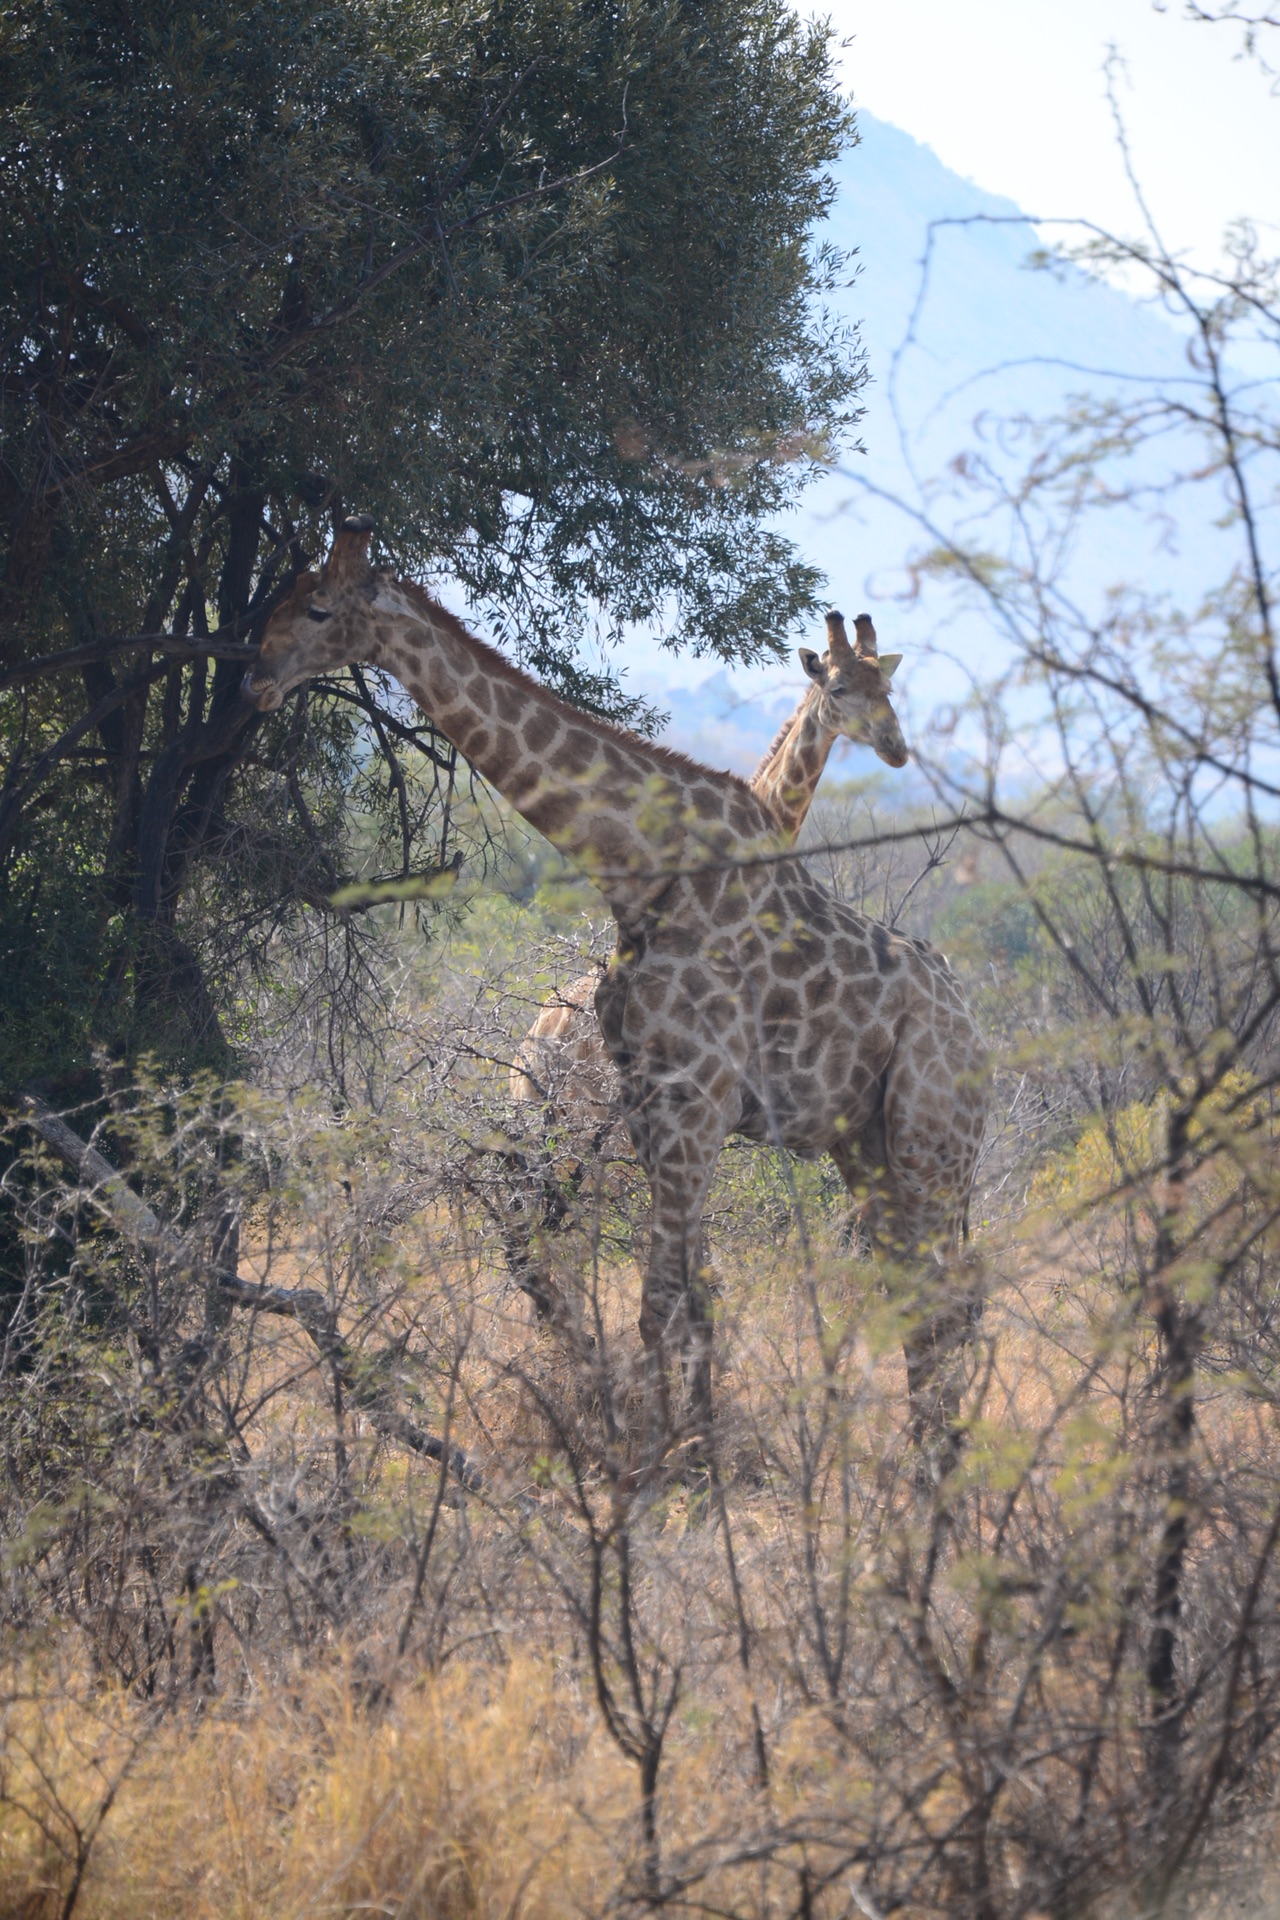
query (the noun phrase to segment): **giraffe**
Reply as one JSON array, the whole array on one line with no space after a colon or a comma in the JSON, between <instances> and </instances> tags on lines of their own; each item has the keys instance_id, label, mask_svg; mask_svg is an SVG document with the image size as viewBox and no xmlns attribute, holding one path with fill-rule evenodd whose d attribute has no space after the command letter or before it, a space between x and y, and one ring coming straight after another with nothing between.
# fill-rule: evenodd
<instances>
[{"instance_id":1,"label":"giraffe","mask_svg":"<svg viewBox=\"0 0 1280 1920\"><path fill-rule=\"evenodd\" d=\"M870 617L863 612L855 619L855 645L850 647L840 615L828 615L828 651L823 657L804 647L798 656L810 683L794 714L786 721L748 783L774 817L783 839L794 842L805 822L835 740L840 737L871 746L883 762L895 770L906 765L908 754L887 686L901 661L900 653L878 654L876 633Z\"/></svg>"},{"instance_id":2,"label":"giraffe","mask_svg":"<svg viewBox=\"0 0 1280 1920\"><path fill-rule=\"evenodd\" d=\"M926 944L894 933L834 899L777 843L777 822L750 787L569 706L487 646L423 589L369 564L370 521L344 521L321 573L305 573L270 617L243 693L261 712L277 709L291 689L336 666L367 661L393 674L480 774L597 883L617 921L618 945L595 998L601 1030L620 1079L626 1126L651 1188L651 1220L640 1315L655 1461L680 1437L706 1439L711 1415L712 1309L700 1258L702 1213L724 1139L733 1131L810 1158L828 1151L853 1192L879 1169L881 1239L902 1257L937 1273L958 1242L981 1139L986 1106L983 1038L945 959ZM916 1433L936 1432L953 1405L943 1362L959 1336L943 1289L907 1339L908 1384Z\"/></svg>"},{"instance_id":3,"label":"giraffe","mask_svg":"<svg viewBox=\"0 0 1280 1920\"><path fill-rule=\"evenodd\" d=\"M906 765L907 749L885 685L902 661L900 653L878 654L875 630L869 615L860 614L855 621L856 646L850 647L840 615L828 616L828 651L823 657L804 647L798 656L811 684L765 753L748 783L772 815L781 841L794 842L803 826L837 737L871 745L881 760L894 769ZM529 1029L510 1072L510 1094L517 1103L545 1102L554 1088L554 1104L577 1109L599 1126L613 1107L616 1085L594 1015L594 997L600 974L599 966L549 995Z\"/></svg>"},{"instance_id":4,"label":"giraffe","mask_svg":"<svg viewBox=\"0 0 1280 1920\"><path fill-rule=\"evenodd\" d=\"M839 615L828 616L828 649L824 656L804 647L797 654L809 683L794 712L785 721L747 783L772 814L781 843L794 843L807 817L834 744L840 736L872 747L886 765L901 769L909 756L886 686L900 663L900 653L878 654L875 627L867 614L855 620L855 643L851 648ZM518 1049L509 1074L510 1097L518 1105L536 1104L592 1131L598 1152L619 1113L619 1086L595 1015L595 995L604 967L598 962L593 970L556 989L546 999ZM555 1318L559 1307L550 1277L536 1260L525 1212L512 1228L509 1256L518 1283L533 1299L540 1319ZM558 1186L543 1197L561 1223L567 1215L563 1193ZM569 1180L575 1186L584 1169L578 1165Z\"/></svg>"}]
</instances>

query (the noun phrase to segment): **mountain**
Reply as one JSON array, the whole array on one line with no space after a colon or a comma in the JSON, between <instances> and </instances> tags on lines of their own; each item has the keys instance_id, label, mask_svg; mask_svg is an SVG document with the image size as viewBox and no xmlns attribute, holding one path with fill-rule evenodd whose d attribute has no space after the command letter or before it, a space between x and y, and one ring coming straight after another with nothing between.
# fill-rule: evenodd
<instances>
[{"instance_id":1,"label":"mountain","mask_svg":"<svg viewBox=\"0 0 1280 1920\"><path fill-rule=\"evenodd\" d=\"M963 691L963 677L930 660L925 685L911 677L912 652L939 638L933 612L904 600L904 559L922 535L903 513L863 487L920 500L918 477L942 473L957 454L977 444L992 462L1010 472L1028 455L1027 439L991 432L994 417L1052 414L1077 392L1129 390L1154 378L1164 383L1188 378L1184 341L1160 312L1078 272L1050 273L1027 266L1039 237L1017 207L957 176L912 137L862 111L859 144L838 165L838 195L826 230L837 247L857 254L851 281L827 302L833 313L859 325L871 375L859 435L863 450L845 449L837 469L817 479L783 524L805 555L824 568L832 600L850 614L869 605L886 646L906 653L899 685L931 706ZM803 689L798 669L716 670L641 638L629 644L628 683L671 712L667 741L716 764L750 769ZM1204 554L1167 548L1167 529L1130 514L1100 525L1087 551L1069 558L1069 585L1087 600L1146 565L1145 546L1174 588L1202 569ZM971 616L947 631L947 643L961 664L981 671L998 664L999 636ZM854 749L837 769L846 777L875 766L866 750Z\"/></svg>"}]
</instances>

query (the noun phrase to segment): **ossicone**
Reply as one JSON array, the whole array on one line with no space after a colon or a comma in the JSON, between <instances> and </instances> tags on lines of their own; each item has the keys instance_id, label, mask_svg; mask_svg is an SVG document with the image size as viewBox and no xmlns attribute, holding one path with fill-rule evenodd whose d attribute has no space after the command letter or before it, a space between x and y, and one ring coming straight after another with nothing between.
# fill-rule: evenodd
<instances>
[{"instance_id":1,"label":"ossicone","mask_svg":"<svg viewBox=\"0 0 1280 1920\"><path fill-rule=\"evenodd\" d=\"M877 635L869 613L863 612L857 615L855 621L855 633L856 651L865 658L874 659L878 657Z\"/></svg>"},{"instance_id":2,"label":"ossicone","mask_svg":"<svg viewBox=\"0 0 1280 1920\"><path fill-rule=\"evenodd\" d=\"M840 656L850 654L852 650L849 643L842 613L832 609L826 616L829 656L834 663Z\"/></svg>"},{"instance_id":3,"label":"ossicone","mask_svg":"<svg viewBox=\"0 0 1280 1920\"><path fill-rule=\"evenodd\" d=\"M358 577L369 570L369 546L374 523L372 517L365 513L346 517L335 534L326 569L327 578L338 585Z\"/></svg>"}]
</instances>

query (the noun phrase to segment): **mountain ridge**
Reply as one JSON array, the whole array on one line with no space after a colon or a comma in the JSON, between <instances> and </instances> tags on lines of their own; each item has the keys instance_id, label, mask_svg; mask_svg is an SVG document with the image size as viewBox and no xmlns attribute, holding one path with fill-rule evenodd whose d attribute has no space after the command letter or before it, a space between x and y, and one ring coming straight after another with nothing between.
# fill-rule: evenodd
<instances>
[{"instance_id":1,"label":"mountain ridge","mask_svg":"<svg viewBox=\"0 0 1280 1920\"><path fill-rule=\"evenodd\" d=\"M861 487L864 478L889 495L915 492L914 474L936 474L990 429L993 416L1039 418L1061 410L1073 395L1117 373L1120 383L1187 378L1184 340L1163 315L1077 269L1035 271L1027 263L1041 242L1030 214L947 169L931 149L862 109L858 115L860 140L834 170L838 193L821 238L854 255L855 273L823 303L836 318L858 323L871 374L857 450L847 449L834 469L816 478L780 526L827 575L833 605L870 605L886 644L907 654L899 687L910 688L912 656L934 637L928 614L904 599L903 558L913 539L907 519ZM667 652L649 637L628 645L627 684L672 713L663 739L711 763L750 771L803 690L803 679L780 664L728 670ZM1082 591L1101 591L1133 559L1132 528L1127 524L1101 537L1081 576ZM989 638L971 625L954 637L965 664L982 670ZM836 763L842 778L873 769L868 750L855 749ZM947 697L931 669L931 696ZM920 297L926 248L929 274Z\"/></svg>"}]
</instances>

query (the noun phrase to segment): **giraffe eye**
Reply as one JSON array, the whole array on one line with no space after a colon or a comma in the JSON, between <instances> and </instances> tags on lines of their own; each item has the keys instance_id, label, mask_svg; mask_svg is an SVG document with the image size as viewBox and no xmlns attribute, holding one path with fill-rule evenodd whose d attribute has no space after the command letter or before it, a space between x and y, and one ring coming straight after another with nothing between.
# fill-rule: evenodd
<instances>
[{"instance_id":1,"label":"giraffe eye","mask_svg":"<svg viewBox=\"0 0 1280 1920\"><path fill-rule=\"evenodd\" d=\"M321 622L328 620L331 616L329 611L312 606L307 609L308 616L312 621Z\"/></svg>"}]
</instances>

